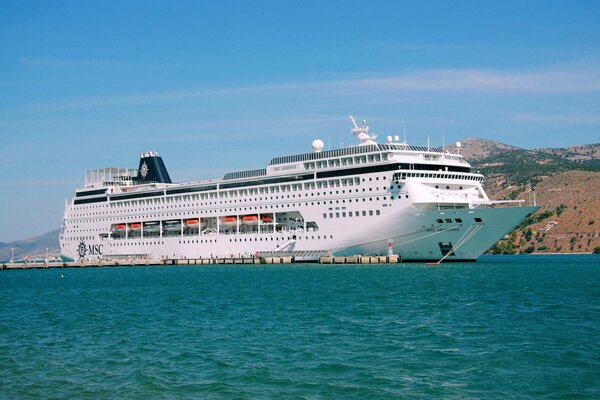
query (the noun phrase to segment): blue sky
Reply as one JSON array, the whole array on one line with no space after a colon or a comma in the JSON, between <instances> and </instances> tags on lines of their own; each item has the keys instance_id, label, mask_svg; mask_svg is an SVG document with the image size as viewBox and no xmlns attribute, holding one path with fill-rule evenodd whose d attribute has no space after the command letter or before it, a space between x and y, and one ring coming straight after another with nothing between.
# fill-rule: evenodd
<instances>
[{"instance_id":1,"label":"blue sky","mask_svg":"<svg viewBox=\"0 0 600 400\"><path fill-rule=\"evenodd\" d=\"M194 1L145 2L109 1L0 1L0 157L2 197L0 211L0 240L5 242L41 234L60 226L65 199L70 197L87 170L109 166L136 167L140 151L159 150L173 179L178 181L222 176L227 171L262 168L272 157L309 151L312 139L323 138L327 148L353 144L347 115L351 113L365 119L380 137L401 132L404 119L409 143L441 145L468 137L483 137L526 148L553 147L600 142L600 2L510 1L421 1L417 2L385 1L274 1L270 2Z\"/></svg>"}]
</instances>

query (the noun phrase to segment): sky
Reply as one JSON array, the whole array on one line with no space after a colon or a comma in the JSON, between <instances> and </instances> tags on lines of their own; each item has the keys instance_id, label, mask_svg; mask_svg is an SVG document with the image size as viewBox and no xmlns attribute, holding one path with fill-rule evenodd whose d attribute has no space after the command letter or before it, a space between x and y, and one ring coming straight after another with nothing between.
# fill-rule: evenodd
<instances>
[{"instance_id":1,"label":"sky","mask_svg":"<svg viewBox=\"0 0 600 400\"><path fill-rule=\"evenodd\" d=\"M525 148L560 147L600 142L600 2L596 1L208 1L0 1L0 189L0 243L39 235L60 227L65 202L83 182L85 171L105 167L137 167L140 152L155 150L161 154L174 181L221 177L225 172L263 168L273 157L308 152L313 139L322 138L327 149L355 145L348 114L364 119L380 138L405 131L408 142L415 145L451 143L470 137L481 137Z\"/></svg>"}]
</instances>

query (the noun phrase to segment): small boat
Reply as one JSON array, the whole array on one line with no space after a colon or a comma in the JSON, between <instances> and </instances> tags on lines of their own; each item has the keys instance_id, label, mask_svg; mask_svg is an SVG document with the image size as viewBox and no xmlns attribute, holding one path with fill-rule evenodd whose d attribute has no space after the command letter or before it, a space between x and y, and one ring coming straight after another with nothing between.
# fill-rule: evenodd
<instances>
[{"instance_id":1,"label":"small boat","mask_svg":"<svg viewBox=\"0 0 600 400\"><path fill-rule=\"evenodd\" d=\"M138 222L134 223L130 223L129 228L133 231L140 231L141 229L142 224Z\"/></svg>"},{"instance_id":2,"label":"small boat","mask_svg":"<svg viewBox=\"0 0 600 400\"><path fill-rule=\"evenodd\" d=\"M246 215L242 217L242 223L245 225L253 226L258 225L258 215L254 214L252 215Z\"/></svg>"},{"instance_id":3,"label":"small boat","mask_svg":"<svg viewBox=\"0 0 600 400\"><path fill-rule=\"evenodd\" d=\"M127 230L126 229L126 224L116 224L113 228L114 231L119 231L119 232Z\"/></svg>"},{"instance_id":4,"label":"small boat","mask_svg":"<svg viewBox=\"0 0 600 400\"><path fill-rule=\"evenodd\" d=\"M223 217L223 225L231 227L233 227L237 226L237 216L225 216L227 217Z\"/></svg>"},{"instance_id":5,"label":"small boat","mask_svg":"<svg viewBox=\"0 0 600 400\"><path fill-rule=\"evenodd\" d=\"M196 229L199 228L199 224L200 222L198 218L192 218L184 221L184 223L187 228L192 228Z\"/></svg>"},{"instance_id":6,"label":"small boat","mask_svg":"<svg viewBox=\"0 0 600 400\"><path fill-rule=\"evenodd\" d=\"M273 222L273 218L272 215L261 215L261 223L271 223Z\"/></svg>"},{"instance_id":7,"label":"small boat","mask_svg":"<svg viewBox=\"0 0 600 400\"><path fill-rule=\"evenodd\" d=\"M158 232L160 231L160 223L156 221L151 221L153 222L146 222L143 224L143 228L145 233Z\"/></svg>"},{"instance_id":8,"label":"small boat","mask_svg":"<svg viewBox=\"0 0 600 400\"><path fill-rule=\"evenodd\" d=\"M169 231L173 232L174 231L180 231L181 229L181 221L179 220L173 220L169 221L165 221L163 224L163 228L165 231Z\"/></svg>"}]
</instances>

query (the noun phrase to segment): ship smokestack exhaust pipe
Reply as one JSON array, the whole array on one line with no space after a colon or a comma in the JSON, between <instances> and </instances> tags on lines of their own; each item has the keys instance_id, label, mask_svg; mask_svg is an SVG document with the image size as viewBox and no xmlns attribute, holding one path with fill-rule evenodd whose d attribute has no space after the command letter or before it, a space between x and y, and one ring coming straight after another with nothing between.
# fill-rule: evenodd
<instances>
[{"instance_id":1,"label":"ship smokestack exhaust pipe","mask_svg":"<svg viewBox=\"0 0 600 400\"><path fill-rule=\"evenodd\" d=\"M165 165L160 155L156 152L148 152L140 154L140 159L136 181L142 183L172 183L172 182Z\"/></svg>"}]
</instances>

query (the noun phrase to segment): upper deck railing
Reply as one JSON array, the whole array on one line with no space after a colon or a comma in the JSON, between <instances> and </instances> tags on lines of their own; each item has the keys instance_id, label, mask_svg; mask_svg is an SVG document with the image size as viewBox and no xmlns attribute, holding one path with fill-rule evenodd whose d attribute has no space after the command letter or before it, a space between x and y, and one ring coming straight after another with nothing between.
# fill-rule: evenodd
<instances>
[{"instance_id":1,"label":"upper deck railing","mask_svg":"<svg viewBox=\"0 0 600 400\"><path fill-rule=\"evenodd\" d=\"M269 164L270 165L298 162L309 160L315 160L334 157L351 155L362 154L380 151L399 151L426 152L443 154L445 150L438 148L431 148L419 146L412 146L401 143L397 144L394 143L390 144L377 144L361 146L357 146L345 148L312 153L307 153L296 155L273 158Z\"/></svg>"},{"instance_id":2,"label":"upper deck railing","mask_svg":"<svg viewBox=\"0 0 600 400\"><path fill-rule=\"evenodd\" d=\"M131 180L138 175L138 170L133 168L103 168L95 170L87 171L85 178L85 186L93 186L107 182L124 181Z\"/></svg>"}]
</instances>

